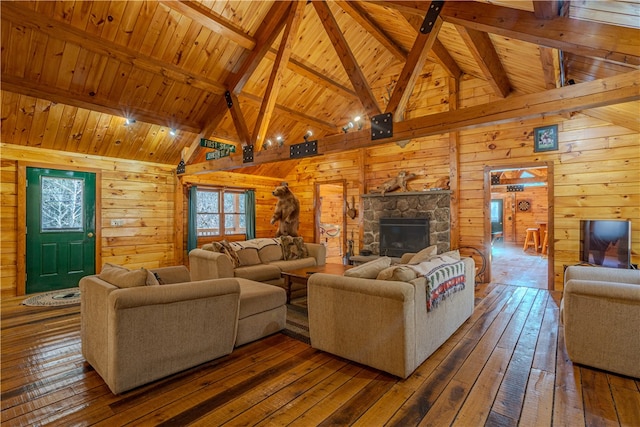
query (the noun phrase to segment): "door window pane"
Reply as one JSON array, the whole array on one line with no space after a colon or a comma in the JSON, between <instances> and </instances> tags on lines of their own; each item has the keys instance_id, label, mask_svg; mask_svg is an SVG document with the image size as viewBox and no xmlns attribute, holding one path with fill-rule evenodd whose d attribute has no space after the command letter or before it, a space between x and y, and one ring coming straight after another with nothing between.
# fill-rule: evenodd
<instances>
[{"instance_id":1,"label":"door window pane","mask_svg":"<svg viewBox=\"0 0 640 427\"><path fill-rule=\"evenodd\" d=\"M63 178L41 177L41 231L83 231L83 204L84 180L79 179Z\"/></svg>"}]
</instances>

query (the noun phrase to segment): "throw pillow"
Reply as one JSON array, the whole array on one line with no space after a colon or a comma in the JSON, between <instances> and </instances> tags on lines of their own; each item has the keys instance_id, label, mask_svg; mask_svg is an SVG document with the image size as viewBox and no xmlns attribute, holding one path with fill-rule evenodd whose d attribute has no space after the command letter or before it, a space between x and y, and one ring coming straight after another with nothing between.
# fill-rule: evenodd
<instances>
[{"instance_id":1,"label":"throw pillow","mask_svg":"<svg viewBox=\"0 0 640 427\"><path fill-rule=\"evenodd\" d=\"M236 252L231 246L230 243L225 240L223 240L219 242L215 242L215 243L219 243L222 247L222 248L221 252L228 256L233 264L234 268L236 268L240 266L240 261ZM214 245L214 249L216 245L214 243Z\"/></svg>"},{"instance_id":2,"label":"throw pillow","mask_svg":"<svg viewBox=\"0 0 640 427\"><path fill-rule=\"evenodd\" d=\"M350 269L345 272L343 276L362 278L375 279L381 271L390 266L391 262L391 258L385 256L368 262Z\"/></svg>"},{"instance_id":3,"label":"throw pillow","mask_svg":"<svg viewBox=\"0 0 640 427\"><path fill-rule=\"evenodd\" d=\"M308 257L308 252L302 237L281 236L281 240L283 255L283 259L286 260L302 259Z\"/></svg>"},{"instance_id":4,"label":"throw pillow","mask_svg":"<svg viewBox=\"0 0 640 427\"><path fill-rule=\"evenodd\" d=\"M432 245L422 250L417 253L409 260L408 264L419 264L419 263L427 260L431 257L437 255L437 245Z\"/></svg>"},{"instance_id":5,"label":"throw pillow","mask_svg":"<svg viewBox=\"0 0 640 427\"><path fill-rule=\"evenodd\" d=\"M147 274L146 283L147 286L159 286L160 282L157 275L149 270L146 270Z\"/></svg>"},{"instance_id":6,"label":"throw pillow","mask_svg":"<svg viewBox=\"0 0 640 427\"><path fill-rule=\"evenodd\" d=\"M141 286L146 286L147 284L148 271L144 269L133 270L131 271L123 267L107 263L104 265L102 270L98 276L101 279L119 288L127 288Z\"/></svg>"},{"instance_id":7,"label":"throw pillow","mask_svg":"<svg viewBox=\"0 0 640 427\"><path fill-rule=\"evenodd\" d=\"M258 255L258 248L244 248L236 252L239 259L240 266L249 266L254 265L261 264L261 261Z\"/></svg>"},{"instance_id":8,"label":"throw pillow","mask_svg":"<svg viewBox=\"0 0 640 427\"><path fill-rule=\"evenodd\" d=\"M411 281L417 277L417 273L412 269L406 266L391 266L384 269L377 275L376 280L385 280L407 282Z\"/></svg>"}]
</instances>

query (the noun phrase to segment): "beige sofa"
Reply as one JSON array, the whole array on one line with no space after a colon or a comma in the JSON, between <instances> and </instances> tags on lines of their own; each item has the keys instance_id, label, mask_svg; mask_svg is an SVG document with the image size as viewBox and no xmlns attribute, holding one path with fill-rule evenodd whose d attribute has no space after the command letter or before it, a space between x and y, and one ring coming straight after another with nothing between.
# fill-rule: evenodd
<instances>
[{"instance_id":1,"label":"beige sofa","mask_svg":"<svg viewBox=\"0 0 640 427\"><path fill-rule=\"evenodd\" d=\"M425 276L407 282L350 277L315 273L308 280L308 304L310 337L312 347L367 365L403 378L407 377L458 329L472 313L474 308L474 261L470 258L461 258L464 265L464 289L449 295L430 311L426 308L427 296Z\"/></svg>"},{"instance_id":2,"label":"beige sofa","mask_svg":"<svg viewBox=\"0 0 640 427\"><path fill-rule=\"evenodd\" d=\"M163 284L159 286L140 286L119 288L95 275L82 278L80 282L81 296L81 335L83 355L105 381L113 393L117 394L197 365L231 353L234 347L263 337L284 329L286 320L286 294L282 288L244 279L227 278L192 281L188 269L182 266L150 270L161 278Z\"/></svg>"},{"instance_id":3,"label":"beige sofa","mask_svg":"<svg viewBox=\"0 0 640 427\"><path fill-rule=\"evenodd\" d=\"M240 260L240 266L235 266L230 258L226 254L213 251L210 245L205 245L201 248L190 250L189 259L191 274L194 280L201 280L215 278L233 277L242 278L277 285L282 285L281 272L314 266L324 265L326 261L326 247L320 244L310 243L304 243L309 256L299 259L284 260L280 239L261 238L240 242L231 242Z\"/></svg>"},{"instance_id":4,"label":"beige sofa","mask_svg":"<svg viewBox=\"0 0 640 427\"><path fill-rule=\"evenodd\" d=\"M564 341L569 356L573 362L640 379L640 270L584 266L569 266L565 272L563 297L561 305L561 315L564 327Z\"/></svg>"}]
</instances>

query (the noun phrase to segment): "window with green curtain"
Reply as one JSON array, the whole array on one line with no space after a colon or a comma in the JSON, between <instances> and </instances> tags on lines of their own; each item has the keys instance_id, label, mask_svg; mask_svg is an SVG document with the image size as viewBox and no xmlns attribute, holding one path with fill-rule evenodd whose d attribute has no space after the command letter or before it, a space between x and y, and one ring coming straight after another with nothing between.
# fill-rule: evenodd
<instances>
[{"instance_id":1,"label":"window with green curtain","mask_svg":"<svg viewBox=\"0 0 640 427\"><path fill-rule=\"evenodd\" d=\"M196 208L197 216L196 220L197 228L197 237L204 237L246 234L247 227L246 223L247 219L246 211L247 207L246 199L246 191L239 189L235 189L208 187L199 186L197 192L197 204Z\"/></svg>"},{"instance_id":2,"label":"window with green curtain","mask_svg":"<svg viewBox=\"0 0 640 427\"><path fill-rule=\"evenodd\" d=\"M197 247L197 229L198 207L198 199L197 195L198 191L197 186L192 186L189 190L189 197L188 220L188 231L187 246L188 252Z\"/></svg>"},{"instance_id":3,"label":"window with green curtain","mask_svg":"<svg viewBox=\"0 0 640 427\"><path fill-rule=\"evenodd\" d=\"M246 190L245 195L246 201L245 199L246 233L246 240L252 239L256 237L256 220L255 197L255 190Z\"/></svg>"}]
</instances>

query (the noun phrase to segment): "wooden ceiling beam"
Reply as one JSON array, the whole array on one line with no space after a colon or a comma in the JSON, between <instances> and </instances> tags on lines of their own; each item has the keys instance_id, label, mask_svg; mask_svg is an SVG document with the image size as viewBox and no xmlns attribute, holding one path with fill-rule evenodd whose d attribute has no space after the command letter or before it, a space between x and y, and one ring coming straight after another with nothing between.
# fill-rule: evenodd
<instances>
[{"instance_id":1,"label":"wooden ceiling beam","mask_svg":"<svg viewBox=\"0 0 640 427\"><path fill-rule=\"evenodd\" d=\"M321 86L339 95L352 99L358 100L357 94L351 89L331 79L327 75L315 70L303 62L292 57L290 57L287 67L293 72L304 77ZM272 48L265 57L271 60L275 60L276 50Z\"/></svg>"},{"instance_id":2,"label":"wooden ceiling beam","mask_svg":"<svg viewBox=\"0 0 640 427\"><path fill-rule=\"evenodd\" d=\"M225 87L217 81L187 71L175 65L143 55L139 52L111 42L78 29L63 22L47 18L44 14L34 13L34 11L25 9L19 6L20 2L0 2L2 18L41 32L51 38L64 41L81 47L89 51L109 58L113 58L120 62L169 79L184 84L216 94L221 94L225 93Z\"/></svg>"},{"instance_id":3,"label":"wooden ceiling beam","mask_svg":"<svg viewBox=\"0 0 640 427\"><path fill-rule=\"evenodd\" d=\"M456 27L458 31L488 82L493 89L496 95L504 98L511 92L511 86L508 77L497 52L488 34L483 32L464 27L458 25Z\"/></svg>"},{"instance_id":4,"label":"wooden ceiling beam","mask_svg":"<svg viewBox=\"0 0 640 427\"><path fill-rule=\"evenodd\" d=\"M56 88L50 85L44 85L28 80L9 75L3 73L1 76L2 90L42 99L58 103L120 117L133 117L138 121L196 133L200 132L200 127L198 123L174 117L169 117L151 111L109 101L103 98L97 99L88 95L71 93L66 90Z\"/></svg>"},{"instance_id":5,"label":"wooden ceiling beam","mask_svg":"<svg viewBox=\"0 0 640 427\"><path fill-rule=\"evenodd\" d=\"M248 50L252 50L255 46L256 42L254 38L244 32L242 28L238 27L221 16L216 14L205 8L200 4L193 1L185 0L160 0L160 3L181 14L189 18L208 29L234 42L240 46Z\"/></svg>"},{"instance_id":6,"label":"wooden ceiling beam","mask_svg":"<svg viewBox=\"0 0 640 427\"><path fill-rule=\"evenodd\" d=\"M240 143L243 146L251 144L251 138L246 121L240 107L240 103L236 94L230 91L225 94L225 99L237 132Z\"/></svg>"},{"instance_id":7,"label":"wooden ceiling beam","mask_svg":"<svg viewBox=\"0 0 640 427\"><path fill-rule=\"evenodd\" d=\"M432 51L437 61L444 69L450 77L457 79L461 77L463 73L461 69L455 61L455 60L441 42L437 39L433 42Z\"/></svg>"},{"instance_id":8,"label":"wooden ceiling beam","mask_svg":"<svg viewBox=\"0 0 640 427\"><path fill-rule=\"evenodd\" d=\"M407 52L399 45L373 21L370 18L366 12L358 3L354 1L336 0L335 2L355 21L366 31L370 34L382 45L401 62L405 62L407 58Z\"/></svg>"},{"instance_id":9,"label":"wooden ceiling beam","mask_svg":"<svg viewBox=\"0 0 640 427\"><path fill-rule=\"evenodd\" d=\"M550 19L539 19L531 12L485 3L470 1L446 1L441 15L444 21L480 31L570 52L583 56L602 58L625 64L640 65L640 30L590 21L581 20L560 16ZM383 2L372 1L407 13L424 14L429 3L420 1L387 0Z\"/></svg>"},{"instance_id":10,"label":"wooden ceiling beam","mask_svg":"<svg viewBox=\"0 0 640 427\"><path fill-rule=\"evenodd\" d=\"M274 64L267 85L256 123L254 129L251 140L256 149L264 144L265 138L274 110L278 94L280 89L284 71L287 66L303 15L303 11L306 4L305 1L295 0L290 7L286 25Z\"/></svg>"},{"instance_id":11,"label":"wooden ceiling beam","mask_svg":"<svg viewBox=\"0 0 640 427\"><path fill-rule=\"evenodd\" d=\"M239 70L228 79L225 86L237 94L241 93L245 85L280 33L285 24L287 17L287 12L292 1L275 1L266 16L265 19L254 36L256 40L256 46L242 62Z\"/></svg>"},{"instance_id":12,"label":"wooden ceiling beam","mask_svg":"<svg viewBox=\"0 0 640 427\"><path fill-rule=\"evenodd\" d=\"M325 130L330 133L335 133L339 131L337 126L328 122L320 120L315 117L309 116L277 103L275 109L278 113L294 121L306 123ZM258 96L246 93L243 93L238 96L242 100L253 104L259 106L262 101Z\"/></svg>"},{"instance_id":13,"label":"wooden ceiling beam","mask_svg":"<svg viewBox=\"0 0 640 427\"><path fill-rule=\"evenodd\" d=\"M545 87L547 89L552 89L558 87L559 77L559 59L557 62L554 57L557 56L557 51L554 49L541 46L539 47L540 55L540 59L544 77ZM555 71L558 70L558 73Z\"/></svg>"},{"instance_id":14,"label":"wooden ceiling beam","mask_svg":"<svg viewBox=\"0 0 640 427\"><path fill-rule=\"evenodd\" d=\"M360 131L334 135L318 140L318 154L327 154L362 148L404 140L504 123L548 116L549 115L640 100L640 71L637 70L612 77L536 93L517 96L491 103L421 117L394 124L393 137L371 141L370 129ZM242 163L242 156L234 155L225 158L186 166L186 174L198 174L249 166ZM260 151L254 154L254 165L289 159L289 147L281 147L272 150Z\"/></svg>"},{"instance_id":15,"label":"wooden ceiling beam","mask_svg":"<svg viewBox=\"0 0 640 427\"><path fill-rule=\"evenodd\" d=\"M407 58L405 65L398 78L392 94L386 108L387 113L392 112L396 122L404 119L407 104L414 89L418 77L424 66L427 59L427 55L431 49L436 39L442 24L442 19L436 16L430 31L427 33L418 32L415 42Z\"/></svg>"},{"instance_id":16,"label":"wooden ceiling beam","mask_svg":"<svg viewBox=\"0 0 640 427\"><path fill-rule=\"evenodd\" d=\"M533 2L534 14L537 18L544 19L551 19L556 17L560 15L560 1L556 0L538 0Z\"/></svg>"},{"instance_id":17,"label":"wooden ceiling beam","mask_svg":"<svg viewBox=\"0 0 640 427\"><path fill-rule=\"evenodd\" d=\"M380 109L371 88L366 79L352 52L329 7L325 0L312 2L323 26L336 51L337 55L350 79L366 113L370 117L380 114Z\"/></svg>"},{"instance_id":18,"label":"wooden ceiling beam","mask_svg":"<svg viewBox=\"0 0 640 427\"><path fill-rule=\"evenodd\" d=\"M450 77L458 79L462 76L463 72L454 59L442 43L436 38L433 43L431 50L437 63L441 65ZM424 16L420 16L408 13L401 12L404 17L412 28L416 30L416 34L419 34L419 30L424 20Z\"/></svg>"},{"instance_id":19,"label":"wooden ceiling beam","mask_svg":"<svg viewBox=\"0 0 640 427\"><path fill-rule=\"evenodd\" d=\"M442 16L445 21L478 31L495 34L524 41L535 44L567 51L583 56L602 58L625 64L640 65L640 30L559 16L552 19L540 20L531 12L493 5L462 1L451 1L445 3Z\"/></svg>"},{"instance_id":20,"label":"wooden ceiling beam","mask_svg":"<svg viewBox=\"0 0 640 427\"><path fill-rule=\"evenodd\" d=\"M223 86L231 92L239 94L250 77L285 25L286 13L290 5L291 1L275 1L270 9L255 35L256 45L252 51L247 54L241 63L238 71L228 77ZM213 134L216 128L223 119L228 109L225 97L221 94L216 102L212 103L203 116L206 120L202 127L202 132L194 141L186 152L187 156L183 160L187 163L196 156L199 150L200 139Z\"/></svg>"}]
</instances>

